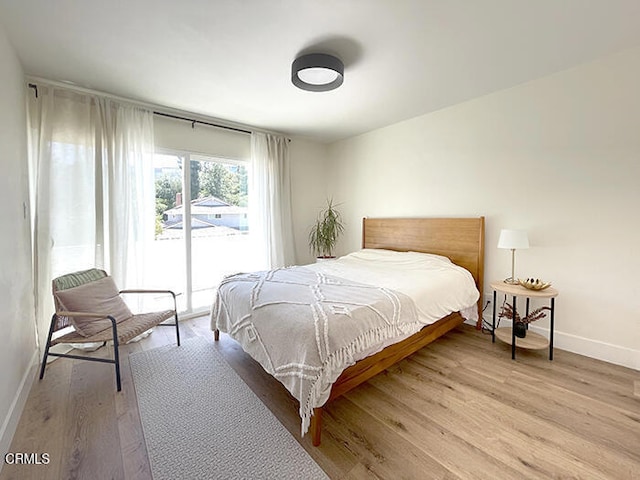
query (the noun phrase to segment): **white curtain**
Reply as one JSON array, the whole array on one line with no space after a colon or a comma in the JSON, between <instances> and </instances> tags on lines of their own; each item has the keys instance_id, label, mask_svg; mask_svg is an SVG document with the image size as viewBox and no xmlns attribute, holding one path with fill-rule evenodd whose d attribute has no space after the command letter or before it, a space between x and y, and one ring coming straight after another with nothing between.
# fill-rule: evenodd
<instances>
[{"instance_id":1,"label":"white curtain","mask_svg":"<svg viewBox=\"0 0 640 480\"><path fill-rule=\"evenodd\" d=\"M92 267L105 268L121 288L141 286L145 269L145 240L153 238L154 208L152 157L153 151L153 115L150 111L62 88L39 85L37 98L28 90L29 154L31 197L34 207L32 220L37 329L42 349L54 308L51 291L51 280L59 275Z\"/></svg>"},{"instance_id":2,"label":"white curtain","mask_svg":"<svg viewBox=\"0 0 640 480\"><path fill-rule=\"evenodd\" d=\"M108 262L110 274L121 288L140 287L144 285L148 259L145 255L154 239L155 218L153 156L154 145L153 122L153 112L139 108L120 104L109 99L98 99L99 109L103 123L103 149L105 160L103 161L104 209L107 214L104 223L108 230L105 241L109 246L108 253Z\"/></svg>"},{"instance_id":3,"label":"white curtain","mask_svg":"<svg viewBox=\"0 0 640 480\"><path fill-rule=\"evenodd\" d=\"M265 268L275 268L292 265L295 259L291 210L290 167L289 165L288 141L285 137L261 133L253 133L251 141L251 165L249 189L250 219L250 229L254 234L257 248L261 250L261 258L265 259Z\"/></svg>"}]
</instances>

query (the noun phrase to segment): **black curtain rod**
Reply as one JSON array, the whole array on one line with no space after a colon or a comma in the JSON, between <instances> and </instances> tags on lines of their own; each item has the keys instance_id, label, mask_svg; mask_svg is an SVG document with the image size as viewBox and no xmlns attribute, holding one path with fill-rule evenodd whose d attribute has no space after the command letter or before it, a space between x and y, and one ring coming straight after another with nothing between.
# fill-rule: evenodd
<instances>
[{"instance_id":1,"label":"black curtain rod","mask_svg":"<svg viewBox=\"0 0 640 480\"><path fill-rule=\"evenodd\" d=\"M196 123L200 124L214 127L238 132L248 134L252 134L253 132L243 129L203 121L175 115L165 113L156 111L153 111L153 114L161 116L175 119L190 122L193 129ZM28 87L34 90L35 97L38 98L38 88L37 84L32 83L28 83ZM290 139L287 140L290 142Z\"/></svg>"},{"instance_id":2,"label":"black curtain rod","mask_svg":"<svg viewBox=\"0 0 640 480\"><path fill-rule=\"evenodd\" d=\"M251 131L233 127L202 121L188 118L174 115L155 111L153 113L156 115L190 122L192 124L192 128L194 128L195 124L201 124L210 126L234 131L248 134L252 134Z\"/></svg>"},{"instance_id":3,"label":"black curtain rod","mask_svg":"<svg viewBox=\"0 0 640 480\"><path fill-rule=\"evenodd\" d=\"M28 83L28 87L34 90L35 94L35 98L38 98L38 87L37 85L32 83Z\"/></svg>"}]
</instances>

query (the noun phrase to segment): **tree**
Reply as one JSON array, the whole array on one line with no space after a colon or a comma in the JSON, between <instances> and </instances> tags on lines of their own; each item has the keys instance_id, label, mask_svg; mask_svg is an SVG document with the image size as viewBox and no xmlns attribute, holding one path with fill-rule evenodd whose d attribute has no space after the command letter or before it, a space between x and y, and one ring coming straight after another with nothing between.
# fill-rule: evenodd
<instances>
[{"instance_id":1,"label":"tree","mask_svg":"<svg viewBox=\"0 0 640 480\"><path fill-rule=\"evenodd\" d=\"M155 208L156 212L155 227L155 231L156 235L160 235L162 232L163 215L166 210L175 207L177 194L182 192L182 184L180 175L166 173L156 179L155 187L156 195L156 204Z\"/></svg>"},{"instance_id":2,"label":"tree","mask_svg":"<svg viewBox=\"0 0 640 480\"><path fill-rule=\"evenodd\" d=\"M155 187L156 193L156 209L157 213L162 213L166 210L175 207L177 194L182 192L182 183L179 175L165 173L156 179ZM163 206L165 208L160 212L157 210Z\"/></svg>"},{"instance_id":3,"label":"tree","mask_svg":"<svg viewBox=\"0 0 640 480\"><path fill-rule=\"evenodd\" d=\"M243 165L239 165L237 170L238 186L238 206L246 207L248 204L248 173L246 167Z\"/></svg>"},{"instance_id":4,"label":"tree","mask_svg":"<svg viewBox=\"0 0 640 480\"><path fill-rule=\"evenodd\" d=\"M190 174L191 200L195 199L200 198L201 189L200 184L200 173L202 165L202 162L194 160L190 162L191 164Z\"/></svg>"},{"instance_id":5,"label":"tree","mask_svg":"<svg viewBox=\"0 0 640 480\"><path fill-rule=\"evenodd\" d=\"M247 206L248 187L247 170L243 165L229 165L213 162L203 162L200 172L200 189L201 196L212 196L224 201L230 205L243 206Z\"/></svg>"},{"instance_id":6,"label":"tree","mask_svg":"<svg viewBox=\"0 0 640 480\"><path fill-rule=\"evenodd\" d=\"M211 162L207 162L202 165L200 172L200 182L201 194L204 196L212 196L231 204L232 189L233 177L226 166L219 163Z\"/></svg>"}]
</instances>

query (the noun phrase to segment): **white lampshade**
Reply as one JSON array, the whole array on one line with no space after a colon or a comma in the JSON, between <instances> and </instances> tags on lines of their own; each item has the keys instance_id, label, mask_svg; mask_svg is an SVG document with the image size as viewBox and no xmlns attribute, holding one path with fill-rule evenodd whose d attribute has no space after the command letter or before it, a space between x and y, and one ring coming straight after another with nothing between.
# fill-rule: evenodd
<instances>
[{"instance_id":1,"label":"white lampshade","mask_svg":"<svg viewBox=\"0 0 640 480\"><path fill-rule=\"evenodd\" d=\"M500 235L497 247L503 249L525 249L529 248L529 242L527 232L523 230L519 230L501 229Z\"/></svg>"}]
</instances>

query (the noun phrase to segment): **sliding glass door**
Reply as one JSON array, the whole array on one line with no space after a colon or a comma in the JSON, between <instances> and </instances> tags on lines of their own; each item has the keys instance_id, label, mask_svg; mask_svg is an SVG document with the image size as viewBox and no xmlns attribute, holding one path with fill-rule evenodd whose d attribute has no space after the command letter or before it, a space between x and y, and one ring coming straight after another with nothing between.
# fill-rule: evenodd
<instances>
[{"instance_id":1,"label":"sliding glass door","mask_svg":"<svg viewBox=\"0 0 640 480\"><path fill-rule=\"evenodd\" d=\"M179 310L184 313L195 313L207 311L212 303L215 289L225 275L255 269L257 261L250 244L247 163L187 153L166 151L155 156L156 214L155 239L153 249L154 266L151 272L154 285L165 284L179 294Z\"/></svg>"}]
</instances>

